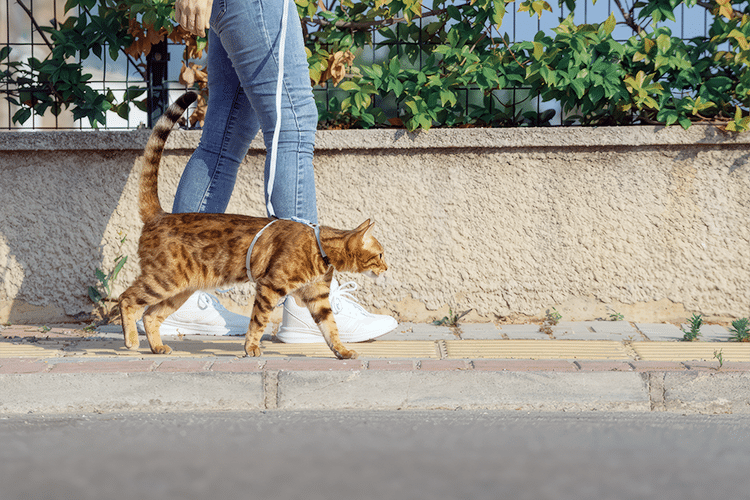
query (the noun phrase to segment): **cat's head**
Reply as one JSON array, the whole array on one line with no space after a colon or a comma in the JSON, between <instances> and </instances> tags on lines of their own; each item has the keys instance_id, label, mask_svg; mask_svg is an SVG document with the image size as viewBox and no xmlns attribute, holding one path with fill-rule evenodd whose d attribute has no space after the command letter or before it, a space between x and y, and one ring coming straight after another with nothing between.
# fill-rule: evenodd
<instances>
[{"instance_id":1,"label":"cat's head","mask_svg":"<svg viewBox=\"0 0 750 500\"><path fill-rule=\"evenodd\" d=\"M374 224L368 219L354 230L352 235L349 239L347 244L349 253L354 259L352 271L362 273L371 277L377 277L388 269L383 257L383 247L372 234Z\"/></svg>"}]
</instances>

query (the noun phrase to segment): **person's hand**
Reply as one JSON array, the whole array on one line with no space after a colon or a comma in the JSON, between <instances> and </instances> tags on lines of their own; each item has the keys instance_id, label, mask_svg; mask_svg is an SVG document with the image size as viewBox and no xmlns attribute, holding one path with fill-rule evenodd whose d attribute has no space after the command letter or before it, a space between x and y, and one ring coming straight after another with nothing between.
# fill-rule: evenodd
<instances>
[{"instance_id":1,"label":"person's hand","mask_svg":"<svg viewBox=\"0 0 750 500\"><path fill-rule=\"evenodd\" d=\"M202 37L206 37L206 31L209 27L209 21L211 13L212 0L176 0L175 5L175 21L192 34Z\"/></svg>"}]
</instances>

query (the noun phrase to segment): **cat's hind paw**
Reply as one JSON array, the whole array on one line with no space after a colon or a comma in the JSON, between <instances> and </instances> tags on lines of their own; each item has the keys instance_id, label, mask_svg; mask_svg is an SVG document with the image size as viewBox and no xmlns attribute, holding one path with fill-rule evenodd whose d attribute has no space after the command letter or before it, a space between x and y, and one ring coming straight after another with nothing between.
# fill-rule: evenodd
<instances>
[{"instance_id":1,"label":"cat's hind paw","mask_svg":"<svg viewBox=\"0 0 750 500\"><path fill-rule=\"evenodd\" d=\"M355 359L358 357L358 353L356 351L347 349L343 348L345 349L338 350L334 350L334 353L338 359Z\"/></svg>"}]
</instances>

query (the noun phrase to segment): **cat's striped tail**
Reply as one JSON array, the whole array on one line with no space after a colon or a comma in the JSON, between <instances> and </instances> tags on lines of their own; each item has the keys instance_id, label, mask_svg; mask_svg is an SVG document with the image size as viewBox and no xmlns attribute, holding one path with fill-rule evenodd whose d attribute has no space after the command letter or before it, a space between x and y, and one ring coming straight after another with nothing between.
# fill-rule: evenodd
<instances>
[{"instance_id":1,"label":"cat's striped tail","mask_svg":"<svg viewBox=\"0 0 750 500\"><path fill-rule=\"evenodd\" d=\"M185 111L198 97L195 92L188 91L177 99L165 112L155 125L144 151L143 166L141 174L139 194L139 205L141 220L146 223L164 213L158 198L158 175L159 167L166 141L173 127Z\"/></svg>"}]
</instances>

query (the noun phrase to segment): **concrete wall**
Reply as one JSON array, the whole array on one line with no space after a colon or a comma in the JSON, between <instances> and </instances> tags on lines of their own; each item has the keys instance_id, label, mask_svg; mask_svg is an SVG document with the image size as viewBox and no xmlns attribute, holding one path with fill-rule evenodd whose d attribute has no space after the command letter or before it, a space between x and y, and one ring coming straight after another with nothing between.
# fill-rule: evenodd
<instances>
[{"instance_id":1,"label":"concrete wall","mask_svg":"<svg viewBox=\"0 0 750 500\"><path fill-rule=\"evenodd\" d=\"M631 321L679 321L695 312L719 320L750 315L750 135L725 135L713 127L696 125L687 130L657 127L434 130L413 135L400 131L319 131L315 159L320 219L325 224L347 229L370 217L377 222L376 235L384 245L390 272L376 282L360 276L340 276L340 280L356 279L362 289L356 294L368 309L395 314L401 321L424 321L471 309L468 320L520 321L542 316L553 306L568 320L596 319L617 311ZM140 228L136 203L140 156L149 132L0 132L0 322L58 322L92 310L86 287L95 283L94 269L110 270L120 252L131 257L113 291L118 294L137 276L136 246ZM256 140L242 166L229 211L264 216L262 198L263 145ZM170 207L180 172L199 139L199 132L173 131L162 167L160 194L164 207ZM247 285L220 296L229 309L249 313L253 290Z\"/></svg>"}]
</instances>

